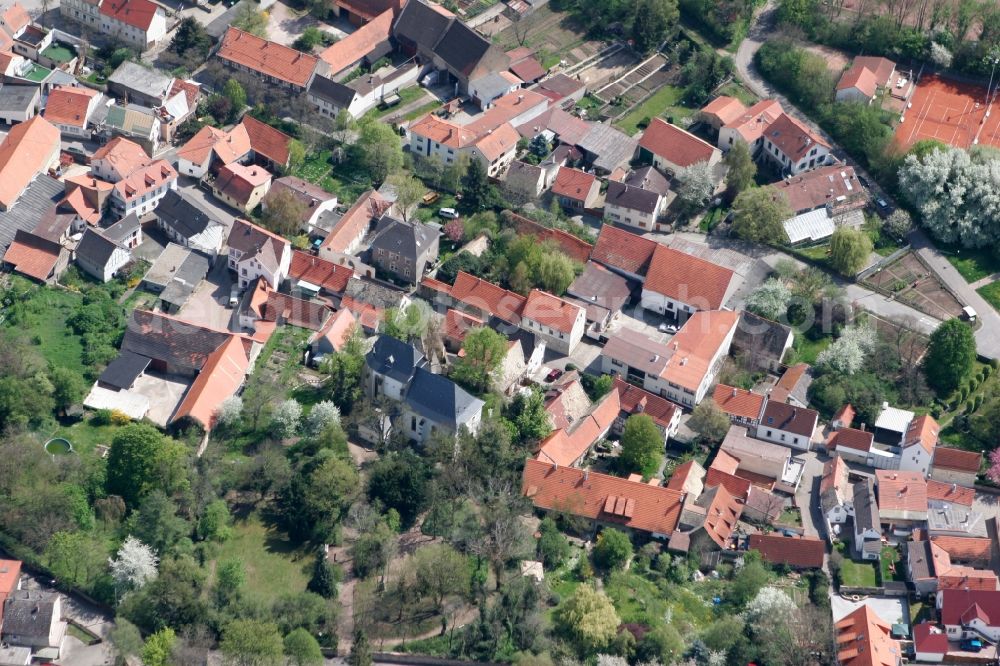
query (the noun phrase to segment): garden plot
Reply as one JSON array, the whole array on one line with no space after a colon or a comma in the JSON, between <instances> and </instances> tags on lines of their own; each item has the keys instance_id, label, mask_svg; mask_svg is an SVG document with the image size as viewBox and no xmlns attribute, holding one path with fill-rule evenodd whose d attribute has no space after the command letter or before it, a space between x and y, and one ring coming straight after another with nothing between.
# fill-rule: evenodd
<instances>
[{"instance_id":1,"label":"garden plot","mask_svg":"<svg viewBox=\"0 0 1000 666\"><path fill-rule=\"evenodd\" d=\"M945 320L962 315L962 304L945 288L937 277L921 263L913 252L908 252L895 261L866 278L865 284L884 294L890 294L897 300L940 320Z\"/></svg>"}]
</instances>

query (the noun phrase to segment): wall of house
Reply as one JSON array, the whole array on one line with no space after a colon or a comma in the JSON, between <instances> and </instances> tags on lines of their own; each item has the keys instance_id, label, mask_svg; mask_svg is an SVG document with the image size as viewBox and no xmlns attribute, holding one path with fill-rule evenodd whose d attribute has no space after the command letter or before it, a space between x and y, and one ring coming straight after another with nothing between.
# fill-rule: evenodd
<instances>
[{"instance_id":1,"label":"wall of house","mask_svg":"<svg viewBox=\"0 0 1000 666\"><path fill-rule=\"evenodd\" d=\"M647 213L611 204L606 203L604 210L605 216L609 218L616 223L627 226L647 231L659 230L663 225L658 225L656 221L659 215L662 206L658 206L656 210L651 213ZM658 201L662 202L664 198L660 197Z\"/></svg>"},{"instance_id":2,"label":"wall of house","mask_svg":"<svg viewBox=\"0 0 1000 666\"><path fill-rule=\"evenodd\" d=\"M579 315L575 321L573 327L569 333L559 331L528 318L523 318L521 325L523 329L541 337L546 343L548 347L566 355L570 354L582 338L586 323L585 312L581 309Z\"/></svg>"},{"instance_id":3,"label":"wall of house","mask_svg":"<svg viewBox=\"0 0 1000 666\"><path fill-rule=\"evenodd\" d=\"M756 434L756 438L789 447L798 450L809 450L811 445L810 438L794 433L769 426L763 422L757 426Z\"/></svg>"},{"instance_id":4,"label":"wall of house","mask_svg":"<svg viewBox=\"0 0 1000 666\"><path fill-rule=\"evenodd\" d=\"M850 102L866 104L871 104L872 98L867 97L862 91L854 87L851 87L836 91L835 100L838 102Z\"/></svg>"},{"instance_id":5,"label":"wall of house","mask_svg":"<svg viewBox=\"0 0 1000 666\"><path fill-rule=\"evenodd\" d=\"M796 175L825 164L830 150L823 146L815 145L804 158L794 163L769 140L765 138L763 146L763 155L781 168L788 170L791 175Z\"/></svg>"},{"instance_id":6,"label":"wall of house","mask_svg":"<svg viewBox=\"0 0 1000 666\"><path fill-rule=\"evenodd\" d=\"M180 157L178 160L177 167L177 171L181 174L199 179L205 176L208 169L208 164L211 159L210 155L203 164L196 164Z\"/></svg>"},{"instance_id":7,"label":"wall of house","mask_svg":"<svg viewBox=\"0 0 1000 666\"><path fill-rule=\"evenodd\" d=\"M514 159L516 152L516 145L512 145L510 149L491 162L487 158L477 147L473 147L470 151L471 157L481 162L487 172L487 175L492 178L499 178L505 173Z\"/></svg>"},{"instance_id":8,"label":"wall of house","mask_svg":"<svg viewBox=\"0 0 1000 666\"><path fill-rule=\"evenodd\" d=\"M955 483L963 486L972 487L976 481L977 473L964 472L939 468L932 468L930 478L945 483Z\"/></svg>"},{"instance_id":9,"label":"wall of house","mask_svg":"<svg viewBox=\"0 0 1000 666\"><path fill-rule=\"evenodd\" d=\"M38 108L38 96L36 95L31 105L22 110L18 110L0 111L0 121L6 124L11 125L29 120L37 114Z\"/></svg>"},{"instance_id":10,"label":"wall of house","mask_svg":"<svg viewBox=\"0 0 1000 666\"><path fill-rule=\"evenodd\" d=\"M915 444L904 448L898 458L899 466L897 468L903 471L912 471L919 472L926 477L930 468L931 462L931 454L919 444Z\"/></svg>"},{"instance_id":11,"label":"wall of house","mask_svg":"<svg viewBox=\"0 0 1000 666\"><path fill-rule=\"evenodd\" d=\"M168 191L176 190L177 184L175 178L143 195L134 197L128 201L122 199L118 190L112 190L111 203L117 213L122 217L135 213L140 216L153 211L159 202Z\"/></svg>"}]
</instances>

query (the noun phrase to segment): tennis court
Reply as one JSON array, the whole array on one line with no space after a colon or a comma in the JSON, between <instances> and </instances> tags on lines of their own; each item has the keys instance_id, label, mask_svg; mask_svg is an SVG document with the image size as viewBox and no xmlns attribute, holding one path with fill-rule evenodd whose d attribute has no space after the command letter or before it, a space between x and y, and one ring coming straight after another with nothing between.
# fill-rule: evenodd
<instances>
[{"instance_id":1,"label":"tennis court","mask_svg":"<svg viewBox=\"0 0 1000 666\"><path fill-rule=\"evenodd\" d=\"M978 85L958 82L936 75L929 75L921 78L905 112L903 122L896 128L895 141L905 150L920 140L933 139L955 147L967 148L976 143L1000 147L1000 109L996 108L986 117L986 89Z\"/></svg>"}]
</instances>

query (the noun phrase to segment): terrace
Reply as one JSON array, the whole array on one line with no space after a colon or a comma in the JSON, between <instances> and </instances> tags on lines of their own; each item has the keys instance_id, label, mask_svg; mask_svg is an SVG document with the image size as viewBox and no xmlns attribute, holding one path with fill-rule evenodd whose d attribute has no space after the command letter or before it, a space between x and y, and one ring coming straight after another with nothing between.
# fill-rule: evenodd
<instances>
[{"instance_id":1,"label":"terrace","mask_svg":"<svg viewBox=\"0 0 1000 666\"><path fill-rule=\"evenodd\" d=\"M40 83L44 81L52 74L52 70L37 64L31 64L33 65L22 74L21 78L37 83Z\"/></svg>"},{"instance_id":2,"label":"terrace","mask_svg":"<svg viewBox=\"0 0 1000 666\"><path fill-rule=\"evenodd\" d=\"M70 62L77 56L71 47L65 44L58 42L54 42L41 52L41 56L59 64L65 64Z\"/></svg>"}]
</instances>

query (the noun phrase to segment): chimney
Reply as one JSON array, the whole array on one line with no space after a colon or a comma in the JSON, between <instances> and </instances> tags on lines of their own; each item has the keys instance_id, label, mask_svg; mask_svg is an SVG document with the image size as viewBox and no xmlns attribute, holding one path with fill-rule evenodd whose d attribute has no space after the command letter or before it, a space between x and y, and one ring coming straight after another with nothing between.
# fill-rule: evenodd
<instances>
[{"instance_id":1,"label":"chimney","mask_svg":"<svg viewBox=\"0 0 1000 666\"><path fill-rule=\"evenodd\" d=\"M861 423L860 426L860 430L863 432L867 431L866 430L866 425L865 423Z\"/></svg>"},{"instance_id":2,"label":"chimney","mask_svg":"<svg viewBox=\"0 0 1000 666\"><path fill-rule=\"evenodd\" d=\"M584 476L583 478L584 482L590 481L589 480L589 469L585 469L587 470L584 470Z\"/></svg>"},{"instance_id":3,"label":"chimney","mask_svg":"<svg viewBox=\"0 0 1000 666\"><path fill-rule=\"evenodd\" d=\"M732 389L732 397L734 398L736 397L738 393L738 389L734 387Z\"/></svg>"}]
</instances>

